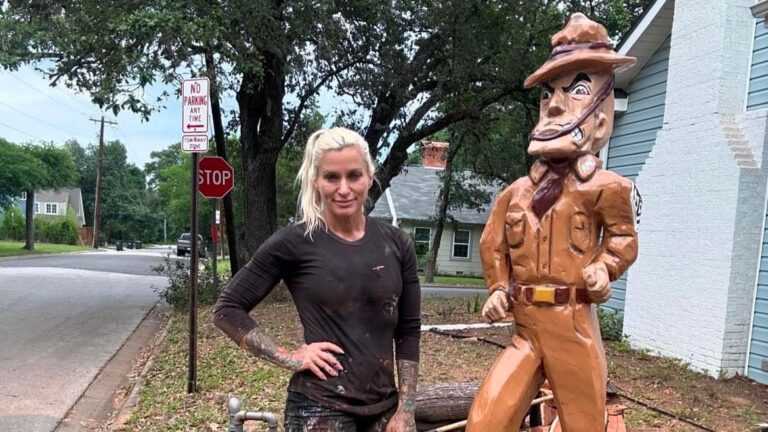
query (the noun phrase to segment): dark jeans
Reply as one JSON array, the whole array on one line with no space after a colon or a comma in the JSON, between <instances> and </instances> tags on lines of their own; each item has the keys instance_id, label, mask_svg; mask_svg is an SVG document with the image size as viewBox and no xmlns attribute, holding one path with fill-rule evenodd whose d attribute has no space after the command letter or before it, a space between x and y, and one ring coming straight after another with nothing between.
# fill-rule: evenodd
<instances>
[{"instance_id":1,"label":"dark jeans","mask_svg":"<svg viewBox=\"0 0 768 432\"><path fill-rule=\"evenodd\" d=\"M308 398L302 394L294 392L289 392L286 402L284 427L286 432L380 432L385 431L387 423L396 410L396 406L380 415L363 417L331 410Z\"/></svg>"}]
</instances>

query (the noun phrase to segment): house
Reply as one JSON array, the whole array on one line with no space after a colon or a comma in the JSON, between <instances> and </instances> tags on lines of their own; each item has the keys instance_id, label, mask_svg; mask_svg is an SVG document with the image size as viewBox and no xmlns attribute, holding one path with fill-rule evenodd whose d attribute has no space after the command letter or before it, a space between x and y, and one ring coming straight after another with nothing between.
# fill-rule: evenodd
<instances>
[{"instance_id":1,"label":"house","mask_svg":"<svg viewBox=\"0 0 768 432\"><path fill-rule=\"evenodd\" d=\"M637 66L616 75L617 111L613 136L601 155L608 168L635 181L643 199L643 211L638 230L640 250L636 263L614 287L614 297L606 306L624 313L624 332L633 346L680 359L713 376L743 374L768 385L768 239L766 232L766 185L768 181L766 134L768 114L768 1L742 0L655 0L617 47L618 53L638 57Z\"/></svg>"},{"instance_id":2,"label":"house","mask_svg":"<svg viewBox=\"0 0 768 432\"><path fill-rule=\"evenodd\" d=\"M426 142L424 146L423 166L407 166L403 172L393 179L390 187L378 201L370 216L399 227L411 235L417 251L428 251L435 233L438 195L441 187L439 172L445 168L443 154L447 149L448 144L439 142ZM483 276L479 253L479 239L489 214L490 199L488 205L480 211L469 209L448 212L453 220L447 218L445 223L437 256L436 273L450 275L464 275ZM497 192L500 187L491 192Z\"/></svg>"},{"instance_id":3,"label":"house","mask_svg":"<svg viewBox=\"0 0 768 432\"><path fill-rule=\"evenodd\" d=\"M35 192L34 215L49 215L53 216L60 215L65 215L68 209L75 212L75 216L80 227L85 226L85 213L83 203L81 188L62 188L54 190L43 190ZM22 214L26 216L26 193L22 193L21 197L18 200L18 204L21 209Z\"/></svg>"}]
</instances>

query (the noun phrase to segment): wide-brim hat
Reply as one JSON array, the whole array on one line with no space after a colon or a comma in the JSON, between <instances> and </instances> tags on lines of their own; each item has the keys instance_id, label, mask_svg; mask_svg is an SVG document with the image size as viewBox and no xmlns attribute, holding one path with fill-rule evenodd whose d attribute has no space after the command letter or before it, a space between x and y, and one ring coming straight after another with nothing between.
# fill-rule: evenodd
<instances>
[{"instance_id":1,"label":"wide-brim hat","mask_svg":"<svg viewBox=\"0 0 768 432\"><path fill-rule=\"evenodd\" d=\"M634 57L622 55L615 52L608 38L607 32L603 26L591 20L582 13L574 13L570 18L565 27L551 38L553 48L549 59L525 80L524 87L530 88L566 72L581 70L602 70L614 72L628 68L635 64L637 59Z\"/></svg>"}]
</instances>

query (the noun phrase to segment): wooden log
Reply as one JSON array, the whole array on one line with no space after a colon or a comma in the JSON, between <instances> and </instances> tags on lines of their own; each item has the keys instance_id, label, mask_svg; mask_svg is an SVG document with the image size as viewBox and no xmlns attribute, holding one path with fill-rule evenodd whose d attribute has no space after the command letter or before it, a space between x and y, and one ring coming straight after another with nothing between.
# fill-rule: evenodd
<instances>
[{"instance_id":1,"label":"wooden log","mask_svg":"<svg viewBox=\"0 0 768 432\"><path fill-rule=\"evenodd\" d=\"M432 429L467 419L470 408L479 388L480 382L468 382L466 383L420 384L417 396L415 417L418 431Z\"/></svg>"}]
</instances>

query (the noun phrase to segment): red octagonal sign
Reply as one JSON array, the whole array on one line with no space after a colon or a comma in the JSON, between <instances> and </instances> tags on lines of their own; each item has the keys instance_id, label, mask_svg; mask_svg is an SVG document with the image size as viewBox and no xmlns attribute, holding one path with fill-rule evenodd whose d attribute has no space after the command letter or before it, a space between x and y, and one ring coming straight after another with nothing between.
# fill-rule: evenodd
<instances>
[{"instance_id":1,"label":"red octagonal sign","mask_svg":"<svg viewBox=\"0 0 768 432\"><path fill-rule=\"evenodd\" d=\"M198 166L198 176L199 192L204 196L208 198L222 198L228 194L234 187L234 172L232 167L222 157L211 157L207 156L200 159Z\"/></svg>"}]
</instances>

